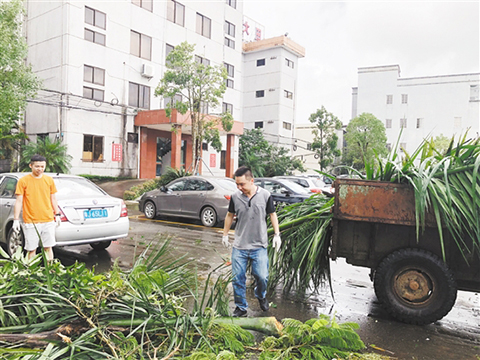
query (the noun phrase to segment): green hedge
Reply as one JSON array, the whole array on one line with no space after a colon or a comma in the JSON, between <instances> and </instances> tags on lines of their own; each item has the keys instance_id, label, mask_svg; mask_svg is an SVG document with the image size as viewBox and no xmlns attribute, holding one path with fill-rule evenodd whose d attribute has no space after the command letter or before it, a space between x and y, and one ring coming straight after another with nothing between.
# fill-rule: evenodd
<instances>
[{"instance_id":1,"label":"green hedge","mask_svg":"<svg viewBox=\"0 0 480 360\"><path fill-rule=\"evenodd\" d=\"M161 178L154 178L156 179L151 179L139 185L134 186L124 192L124 200L134 200L136 199L144 193L158 188L161 186Z\"/></svg>"}]
</instances>

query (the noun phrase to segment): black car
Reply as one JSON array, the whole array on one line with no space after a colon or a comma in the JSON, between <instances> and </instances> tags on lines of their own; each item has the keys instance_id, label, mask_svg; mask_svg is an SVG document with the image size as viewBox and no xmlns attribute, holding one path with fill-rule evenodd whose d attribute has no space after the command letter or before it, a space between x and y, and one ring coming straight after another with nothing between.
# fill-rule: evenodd
<instances>
[{"instance_id":1,"label":"black car","mask_svg":"<svg viewBox=\"0 0 480 360\"><path fill-rule=\"evenodd\" d=\"M290 204L294 203L301 202L313 195L309 190L289 180L282 179L276 178L255 178L254 181L255 184L267 190L271 193L273 200L276 205L280 203Z\"/></svg>"}]
</instances>

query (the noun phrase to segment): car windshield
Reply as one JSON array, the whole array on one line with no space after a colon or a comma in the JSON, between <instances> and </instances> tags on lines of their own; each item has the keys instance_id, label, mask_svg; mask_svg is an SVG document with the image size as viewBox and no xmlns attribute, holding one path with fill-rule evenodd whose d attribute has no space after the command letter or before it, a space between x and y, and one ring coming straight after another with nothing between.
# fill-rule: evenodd
<instances>
[{"instance_id":1,"label":"car windshield","mask_svg":"<svg viewBox=\"0 0 480 360\"><path fill-rule=\"evenodd\" d=\"M288 187L295 192L301 194L310 194L310 192L309 190L294 182L289 180L283 179L279 179L279 182L283 184Z\"/></svg>"},{"instance_id":2,"label":"car windshield","mask_svg":"<svg viewBox=\"0 0 480 360\"><path fill-rule=\"evenodd\" d=\"M236 184L233 180L225 179L216 179L216 181L220 187L221 185L221 187L226 190L233 191L237 190Z\"/></svg>"},{"instance_id":3,"label":"car windshield","mask_svg":"<svg viewBox=\"0 0 480 360\"><path fill-rule=\"evenodd\" d=\"M94 184L86 179L80 178L64 178L54 178L55 183L57 190L56 196L58 200L87 197L96 196L102 196L106 194Z\"/></svg>"}]
</instances>

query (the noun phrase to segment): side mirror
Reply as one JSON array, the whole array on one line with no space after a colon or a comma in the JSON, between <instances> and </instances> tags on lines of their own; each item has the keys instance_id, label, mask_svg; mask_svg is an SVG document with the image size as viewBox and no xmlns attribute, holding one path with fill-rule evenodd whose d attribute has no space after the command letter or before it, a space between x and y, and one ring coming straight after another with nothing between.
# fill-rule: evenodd
<instances>
[{"instance_id":1,"label":"side mirror","mask_svg":"<svg viewBox=\"0 0 480 360\"><path fill-rule=\"evenodd\" d=\"M168 192L167 191L166 187L162 185L160 188L160 191L164 192Z\"/></svg>"},{"instance_id":2,"label":"side mirror","mask_svg":"<svg viewBox=\"0 0 480 360\"><path fill-rule=\"evenodd\" d=\"M281 190L281 194L282 194L286 196L290 196L291 194L291 192L289 190L283 189Z\"/></svg>"}]
</instances>

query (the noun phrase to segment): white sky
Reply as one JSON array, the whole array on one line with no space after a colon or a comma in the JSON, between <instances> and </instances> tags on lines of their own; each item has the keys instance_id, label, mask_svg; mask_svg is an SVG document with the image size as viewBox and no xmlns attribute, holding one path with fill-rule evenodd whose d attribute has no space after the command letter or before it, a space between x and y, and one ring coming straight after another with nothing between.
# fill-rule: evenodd
<instances>
[{"instance_id":1,"label":"white sky","mask_svg":"<svg viewBox=\"0 0 480 360\"><path fill-rule=\"evenodd\" d=\"M346 2L313 0L244 0L244 14L265 26L265 38L273 37L288 33L289 38L306 48L306 57L299 60L298 69L297 110L296 123L308 123L308 116L323 105L346 124L351 118L351 88L357 86L357 68L362 67L399 64L402 78L479 72L480 12L479 1L438 1L434 2L418 1L350 1Z\"/></svg>"}]
</instances>

